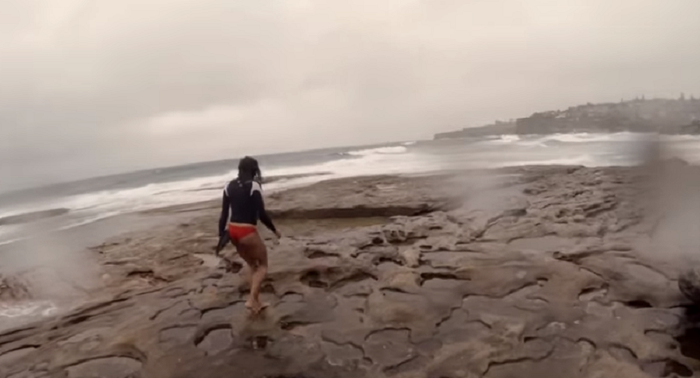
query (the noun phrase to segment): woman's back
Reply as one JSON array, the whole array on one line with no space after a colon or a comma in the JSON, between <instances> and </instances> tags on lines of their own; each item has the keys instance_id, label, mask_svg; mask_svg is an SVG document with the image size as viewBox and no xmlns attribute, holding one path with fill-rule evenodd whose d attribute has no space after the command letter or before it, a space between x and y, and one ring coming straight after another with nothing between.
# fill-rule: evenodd
<instances>
[{"instance_id":1,"label":"woman's back","mask_svg":"<svg viewBox=\"0 0 700 378\"><path fill-rule=\"evenodd\" d=\"M244 181L239 179L234 179L225 187L225 193L229 200L229 215L228 219L230 223L252 224L256 225L259 217L259 205L256 194L261 196L261 188L260 184L253 180Z\"/></svg>"}]
</instances>

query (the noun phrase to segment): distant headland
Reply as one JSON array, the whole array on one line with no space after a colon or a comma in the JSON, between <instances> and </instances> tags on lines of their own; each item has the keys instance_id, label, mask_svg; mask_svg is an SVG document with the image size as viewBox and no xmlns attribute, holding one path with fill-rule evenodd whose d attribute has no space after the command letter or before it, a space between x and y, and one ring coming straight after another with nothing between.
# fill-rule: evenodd
<instances>
[{"instance_id":1,"label":"distant headland","mask_svg":"<svg viewBox=\"0 0 700 378\"><path fill-rule=\"evenodd\" d=\"M567 109L534 113L530 116L509 121L498 121L487 126L466 128L456 131L436 134L435 139L479 137L492 135L515 134L525 135L530 134L581 133L605 133L630 132L672 134L700 134L700 99L690 96L681 95L679 99L648 99L642 98L614 103L587 104L571 107Z\"/></svg>"}]
</instances>

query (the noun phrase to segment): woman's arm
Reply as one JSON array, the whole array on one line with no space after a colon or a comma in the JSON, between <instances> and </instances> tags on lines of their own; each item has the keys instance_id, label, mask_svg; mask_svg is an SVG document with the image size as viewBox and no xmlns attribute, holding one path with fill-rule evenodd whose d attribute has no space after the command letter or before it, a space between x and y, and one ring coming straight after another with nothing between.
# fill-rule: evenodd
<instances>
[{"instance_id":1,"label":"woman's arm","mask_svg":"<svg viewBox=\"0 0 700 378\"><path fill-rule=\"evenodd\" d=\"M229 221L229 217L230 201L226 189L224 189L222 202L222 206L220 218L219 223L219 238L226 232L226 227Z\"/></svg>"},{"instance_id":2,"label":"woman's arm","mask_svg":"<svg viewBox=\"0 0 700 378\"><path fill-rule=\"evenodd\" d=\"M254 181L253 180L252 186L253 184L252 193L252 198L258 210L258 215L260 220L269 230L273 232L277 235L279 234L271 219L267 213L265 207L264 201L262 195L262 190L260 184Z\"/></svg>"}]
</instances>

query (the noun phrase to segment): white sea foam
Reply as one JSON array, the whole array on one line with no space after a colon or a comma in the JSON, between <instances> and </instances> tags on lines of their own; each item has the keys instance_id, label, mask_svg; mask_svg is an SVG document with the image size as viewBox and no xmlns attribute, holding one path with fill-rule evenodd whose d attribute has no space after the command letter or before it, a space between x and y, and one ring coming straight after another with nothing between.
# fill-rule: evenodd
<instances>
[{"instance_id":1,"label":"white sea foam","mask_svg":"<svg viewBox=\"0 0 700 378\"><path fill-rule=\"evenodd\" d=\"M517 142L521 140L520 136L516 135L501 135L498 141L505 143L508 143Z\"/></svg>"},{"instance_id":2,"label":"white sea foam","mask_svg":"<svg viewBox=\"0 0 700 378\"><path fill-rule=\"evenodd\" d=\"M47 301L21 301L23 302L7 303L0 303L0 317L11 318L24 317L32 315L50 316L56 312L57 308L53 302Z\"/></svg>"},{"instance_id":3,"label":"white sea foam","mask_svg":"<svg viewBox=\"0 0 700 378\"><path fill-rule=\"evenodd\" d=\"M404 146L389 146L385 147L382 147L367 149L360 150L348 152L347 154L353 156L358 156L381 155L385 155L402 154L407 152L407 148Z\"/></svg>"},{"instance_id":4,"label":"white sea foam","mask_svg":"<svg viewBox=\"0 0 700 378\"><path fill-rule=\"evenodd\" d=\"M408 152L407 148L403 146L389 146L383 147L352 151L348 152L338 159L316 164L292 167L265 169L265 176L280 176L305 174L303 175L329 173L319 179L328 178L328 176L339 177L355 176L378 173L385 169L390 170L398 165L408 169L407 164L420 164L416 155Z\"/></svg>"},{"instance_id":5,"label":"white sea foam","mask_svg":"<svg viewBox=\"0 0 700 378\"><path fill-rule=\"evenodd\" d=\"M618 133L578 133L556 134L541 136L543 135L521 135L509 134L501 135L496 138L492 138L482 142L487 144L502 145L539 146L546 147L548 142L569 143L584 143L607 142L615 142L624 141L632 142L645 140L652 137L653 134L649 134L624 132Z\"/></svg>"},{"instance_id":6,"label":"white sea foam","mask_svg":"<svg viewBox=\"0 0 700 378\"><path fill-rule=\"evenodd\" d=\"M526 147L547 147L544 138L533 138L522 137L518 135L506 134L507 135L502 135L497 138L486 141L485 144L496 145L514 145Z\"/></svg>"},{"instance_id":7,"label":"white sea foam","mask_svg":"<svg viewBox=\"0 0 700 378\"><path fill-rule=\"evenodd\" d=\"M492 137L485 140L481 143L489 145L505 145L515 143L520 141L520 137L518 135L510 134L505 134L496 137Z\"/></svg>"},{"instance_id":8,"label":"white sea foam","mask_svg":"<svg viewBox=\"0 0 700 378\"><path fill-rule=\"evenodd\" d=\"M540 165L572 165L595 166L602 166L607 165L603 162L601 162L592 155L588 154L584 154L580 155L553 159L531 160L505 163L495 163L490 167L494 168L498 167L515 166Z\"/></svg>"},{"instance_id":9,"label":"white sea foam","mask_svg":"<svg viewBox=\"0 0 700 378\"><path fill-rule=\"evenodd\" d=\"M627 141L632 142L644 140L652 136L651 134L624 132L617 133L583 133L557 134L551 135L541 138L545 141L554 141L566 143L581 143L606 142Z\"/></svg>"}]
</instances>

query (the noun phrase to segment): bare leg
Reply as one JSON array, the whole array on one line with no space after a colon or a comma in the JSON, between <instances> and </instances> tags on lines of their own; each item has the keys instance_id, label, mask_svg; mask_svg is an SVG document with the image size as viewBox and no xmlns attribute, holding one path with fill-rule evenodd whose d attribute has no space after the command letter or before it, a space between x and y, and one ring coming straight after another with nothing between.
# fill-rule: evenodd
<instances>
[{"instance_id":1,"label":"bare leg","mask_svg":"<svg viewBox=\"0 0 700 378\"><path fill-rule=\"evenodd\" d=\"M253 284L253 278L256 268L257 263L253 257L254 256L251 252L252 246L242 243L239 244L238 252L239 254L248 266L249 270L247 273L247 278L250 283L250 290L251 294L246 302L245 306L250 309L252 309L254 305L252 294Z\"/></svg>"},{"instance_id":2,"label":"bare leg","mask_svg":"<svg viewBox=\"0 0 700 378\"><path fill-rule=\"evenodd\" d=\"M249 298L246 303L246 307L250 308L253 313L257 313L267 306L262 304L259 297L262 284L267 274L267 250L265 245L258 233L254 233L242 239L240 243L242 246L239 253L249 266L251 270L251 285Z\"/></svg>"},{"instance_id":3,"label":"bare leg","mask_svg":"<svg viewBox=\"0 0 700 378\"><path fill-rule=\"evenodd\" d=\"M228 255L226 254L221 254L221 259L223 260L227 272L232 272L234 268L235 265L233 259L236 253L240 253L241 248L242 248L238 242L232 239L231 243L235 248L236 252L234 252Z\"/></svg>"},{"instance_id":4,"label":"bare leg","mask_svg":"<svg viewBox=\"0 0 700 378\"><path fill-rule=\"evenodd\" d=\"M262 283L264 280L267 273L267 265L260 265L253 271L251 279L251 285L250 298L251 304L250 309L255 313L259 312L267 306L261 302L259 296Z\"/></svg>"}]
</instances>

